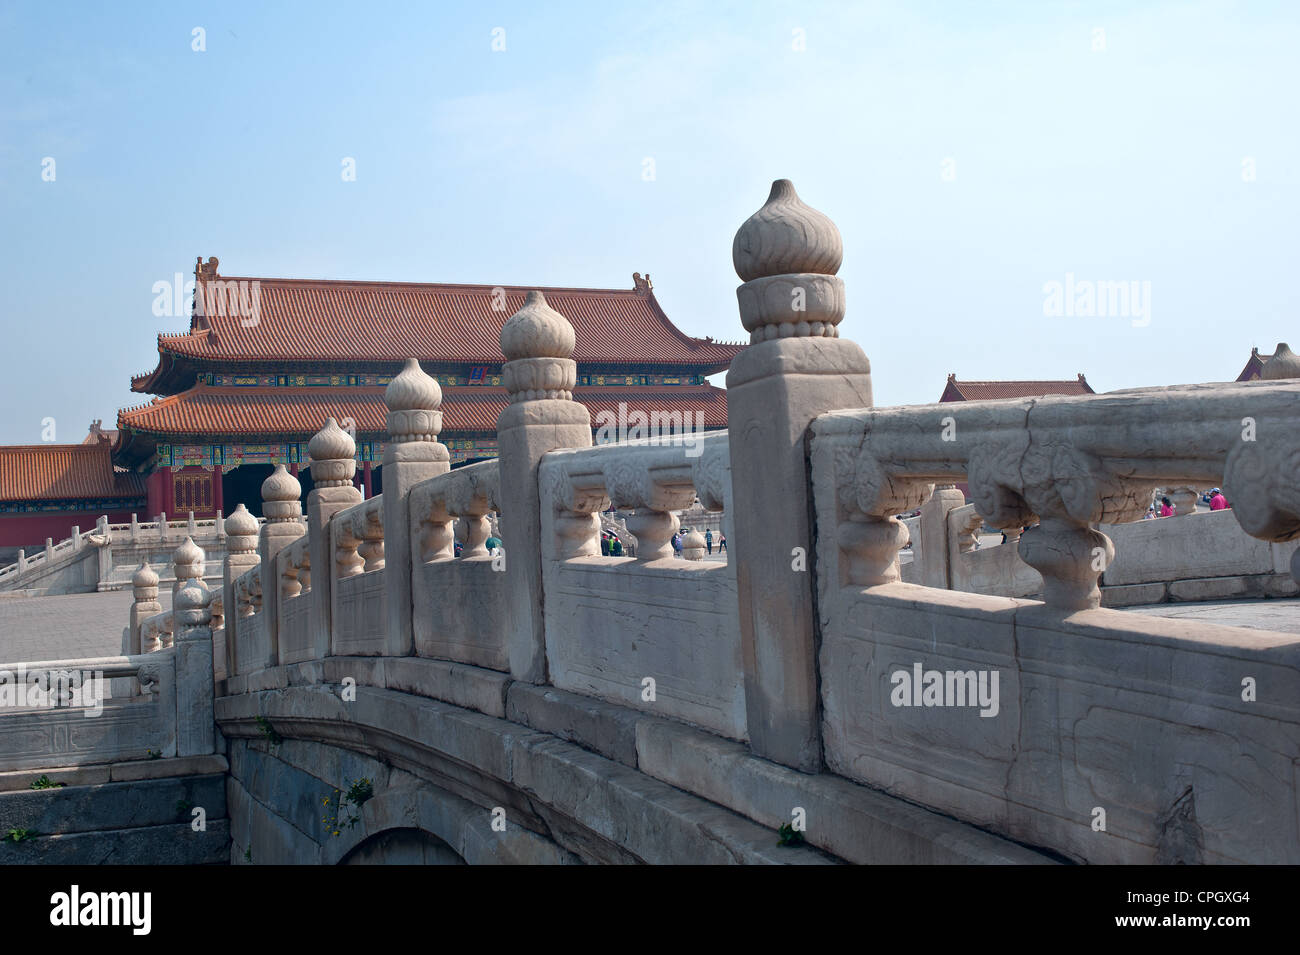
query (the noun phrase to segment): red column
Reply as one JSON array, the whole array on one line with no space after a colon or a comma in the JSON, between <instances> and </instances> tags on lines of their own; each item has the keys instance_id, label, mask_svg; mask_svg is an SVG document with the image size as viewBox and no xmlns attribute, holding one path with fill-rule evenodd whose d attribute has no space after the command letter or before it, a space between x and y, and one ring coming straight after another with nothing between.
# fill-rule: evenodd
<instances>
[{"instance_id":1,"label":"red column","mask_svg":"<svg viewBox=\"0 0 1300 955\"><path fill-rule=\"evenodd\" d=\"M364 462L363 477L363 495L364 499L370 499L372 496L371 466L371 461Z\"/></svg>"},{"instance_id":2,"label":"red column","mask_svg":"<svg viewBox=\"0 0 1300 955\"><path fill-rule=\"evenodd\" d=\"M215 515L219 517L223 515L223 467L218 463L213 469L212 498Z\"/></svg>"},{"instance_id":3,"label":"red column","mask_svg":"<svg viewBox=\"0 0 1300 955\"><path fill-rule=\"evenodd\" d=\"M175 493L173 471L172 467L165 467L161 469L163 486L162 503L162 511L166 513L169 520L175 519Z\"/></svg>"},{"instance_id":4,"label":"red column","mask_svg":"<svg viewBox=\"0 0 1300 955\"><path fill-rule=\"evenodd\" d=\"M297 477L299 473L299 463L291 463L289 466L289 472L295 477Z\"/></svg>"},{"instance_id":5,"label":"red column","mask_svg":"<svg viewBox=\"0 0 1300 955\"><path fill-rule=\"evenodd\" d=\"M164 477L161 470L157 470L147 476L146 482L147 500L145 514L139 515L140 520L146 522L153 520L163 508L163 491Z\"/></svg>"}]
</instances>

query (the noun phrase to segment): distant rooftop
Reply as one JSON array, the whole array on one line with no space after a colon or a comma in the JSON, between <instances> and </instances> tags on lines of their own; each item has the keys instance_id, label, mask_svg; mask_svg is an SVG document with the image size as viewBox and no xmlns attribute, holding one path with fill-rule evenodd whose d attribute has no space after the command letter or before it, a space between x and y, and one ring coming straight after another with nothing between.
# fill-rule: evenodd
<instances>
[{"instance_id":1,"label":"distant rooftop","mask_svg":"<svg viewBox=\"0 0 1300 955\"><path fill-rule=\"evenodd\" d=\"M111 462L111 444L104 442L92 444L63 445L51 444L16 446L0 446L0 502L136 498L145 496L145 478L140 473L116 471Z\"/></svg>"},{"instance_id":2,"label":"distant rooftop","mask_svg":"<svg viewBox=\"0 0 1300 955\"><path fill-rule=\"evenodd\" d=\"M159 366L132 379L132 391L170 394L193 383L195 365L261 362L290 363L401 363L412 356L426 363L500 364L505 360L498 341L502 324L521 307L531 287L243 277L218 276L215 257L196 267L196 301L209 303L195 309L188 332L158 335ZM571 358L581 364L678 366L709 375L726 369L745 344L689 336L676 327L659 306L648 277L635 272L631 289L595 289L540 287L549 305L574 324L576 344ZM248 316L256 286L257 315Z\"/></svg>"},{"instance_id":3,"label":"distant rooftop","mask_svg":"<svg viewBox=\"0 0 1300 955\"><path fill-rule=\"evenodd\" d=\"M939 400L941 402L1009 399L1055 395L1082 395L1095 393L1087 382L1083 373L1079 373L1076 380L994 380L958 381L954 373L949 375L945 388Z\"/></svg>"}]
</instances>

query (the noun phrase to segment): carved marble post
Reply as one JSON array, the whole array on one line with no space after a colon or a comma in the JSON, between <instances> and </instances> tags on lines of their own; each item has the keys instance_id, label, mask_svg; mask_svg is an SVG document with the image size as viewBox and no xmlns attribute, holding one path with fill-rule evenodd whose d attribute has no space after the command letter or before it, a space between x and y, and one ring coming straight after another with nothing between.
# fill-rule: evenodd
<instances>
[{"instance_id":1,"label":"carved marble post","mask_svg":"<svg viewBox=\"0 0 1300 955\"><path fill-rule=\"evenodd\" d=\"M951 590L952 582L948 527L948 512L965 505L965 495L953 486L936 490L930 499L921 506L919 540L913 539L914 551L913 560L918 562L919 577L916 582L922 585Z\"/></svg>"},{"instance_id":2,"label":"carved marble post","mask_svg":"<svg viewBox=\"0 0 1300 955\"><path fill-rule=\"evenodd\" d=\"M967 471L969 487L978 512L990 526L1006 529L1036 524L1019 536L1018 553L1024 562L1042 575L1045 605L1053 613L1071 613L1100 606L1099 579L1114 557L1114 545L1095 525L1139 520L1145 512L1153 490L1150 484L1128 477L1089 450L1065 443L1055 436L1065 429L1054 418L1040 416L1039 431L1032 427L1012 438L984 439L970 457Z\"/></svg>"},{"instance_id":3,"label":"carved marble post","mask_svg":"<svg viewBox=\"0 0 1300 955\"><path fill-rule=\"evenodd\" d=\"M334 575L331 571L335 543L331 539L331 519L334 514L361 501L361 492L352 484L356 469L355 440L330 417L308 444L314 488L307 496L307 509L310 561L316 571L309 597L309 626L315 646L315 658L322 659L330 654L332 618L332 594Z\"/></svg>"},{"instance_id":4,"label":"carved marble post","mask_svg":"<svg viewBox=\"0 0 1300 955\"><path fill-rule=\"evenodd\" d=\"M1044 601L1050 609L1067 612L1100 607L1099 577L1113 560L1115 552L1112 541L1088 522L1082 522L1061 516L1047 516L1021 536L1018 551L1022 559L1042 575L1044 587Z\"/></svg>"},{"instance_id":5,"label":"carved marble post","mask_svg":"<svg viewBox=\"0 0 1300 955\"><path fill-rule=\"evenodd\" d=\"M278 465L273 473L262 483L263 513L267 521L262 526L259 543L259 554L262 570L263 623L268 637L268 659L264 661L247 661L256 667L275 666L279 664L278 627L278 615L280 596L277 580L275 556L287 545L305 534L307 530L301 519L301 486L299 481L287 471L284 465Z\"/></svg>"},{"instance_id":6,"label":"carved marble post","mask_svg":"<svg viewBox=\"0 0 1300 955\"><path fill-rule=\"evenodd\" d=\"M806 772L818 772L822 764L815 645L815 586L805 436L812 418L831 410L872 406L870 364L859 345L838 337L837 326L845 314L844 284L836 275L842 260L842 240L832 220L801 202L789 180L777 180L765 205L740 227L733 244L733 262L743 283L736 291L743 325L751 334L751 346L738 355L727 374L730 458L734 484L734 536L728 542L736 566L751 748L759 755Z\"/></svg>"},{"instance_id":7,"label":"carved marble post","mask_svg":"<svg viewBox=\"0 0 1300 955\"><path fill-rule=\"evenodd\" d=\"M257 546L259 527L257 520L241 502L226 520L227 546L223 575L223 604L225 612L226 671L229 677L239 674L239 641L241 622L246 631L248 625L241 620L247 614L242 614L234 585L235 580L258 563Z\"/></svg>"},{"instance_id":8,"label":"carved marble post","mask_svg":"<svg viewBox=\"0 0 1300 955\"><path fill-rule=\"evenodd\" d=\"M503 381L510 395L510 403L497 420L498 429L502 532L508 555L505 572L510 612L508 647L511 672L514 678L540 684L546 680L545 639L542 605L541 506L538 483L538 467L543 454L556 449L590 447L592 442L591 418L587 408L571 399L576 380L576 363L570 358L575 342L573 327L566 318L548 306L541 291L530 291L522 308L503 325L499 340L507 361L503 367ZM599 526L595 514L576 515Z\"/></svg>"},{"instance_id":9,"label":"carved marble post","mask_svg":"<svg viewBox=\"0 0 1300 955\"><path fill-rule=\"evenodd\" d=\"M163 608L158 600L159 590L159 578L146 561L133 574L132 581L134 601L131 607L126 643L123 649L124 656L142 653L140 625L147 618L161 612Z\"/></svg>"},{"instance_id":10,"label":"carved marble post","mask_svg":"<svg viewBox=\"0 0 1300 955\"><path fill-rule=\"evenodd\" d=\"M705 559L706 543L704 536L696 529L688 528L683 540L683 546L682 557L687 560L698 561Z\"/></svg>"},{"instance_id":11,"label":"carved marble post","mask_svg":"<svg viewBox=\"0 0 1300 955\"><path fill-rule=\"evenodd\" d=\"M177 756L207 755L215 751L214 740L215 728L213 704L214 688L210 602L212 594L200 579L189 579L174 597L173 622L176 674L176 702Z\"/></svg>"},{"instance_id":12,"label":"carved marble post","mask_svg":"<svg viewBox=\"0 0 1300 955\"><path fill-rule=\"evenodd\" d=\"M1300 378L1300 358L1289 347L1287 343L1281 342L1276 345L1275 353L1265 361L1260 371L1260 380L1277 381Z\"/></svg>"},{"instance_id":13,"label":"carved marble post","mask_svg":"<svg viewBox=\"0 0 1300 955\"><path fill-rule=\"evenodd\" d=\"M450 457L447 447L437 440L442 425L441 390L437 382L423 371L416 359L411 358L385 390L388 436L383 459L383 525L377 551L370 541L360 550L368 571L383 565L387 592L387 633L386 652L390 655L409 655L414 651L412 574L413 570L410 504L409 497L412 486L450 470Z\"/></svg>"},{"instance_id":14,"label":"carved marble post","mask_svg":"<svg viewBox=\"0 0 1300 955\"><path fill-rule=\"evenodd\" d=\"M1193 488L1186 486L1181 486L1168 491L1169 496L1175 508L1175 516L1188 516L1196 513L1196 507L1199 496Z\"/></svg>"},{"instance_id":15,"label":"carved marble post","mask_svg":"<svg viewBox=\"0 0 1300 955\"><path fill-rule=\"evenodd\" d=\"M205 553L193 542L192 537L188 536L173 552L173 567L175 579L173 584L172 593L173 599L186 581L192 578L202 581L205 568Z\"/></svg>"}]
</instances>

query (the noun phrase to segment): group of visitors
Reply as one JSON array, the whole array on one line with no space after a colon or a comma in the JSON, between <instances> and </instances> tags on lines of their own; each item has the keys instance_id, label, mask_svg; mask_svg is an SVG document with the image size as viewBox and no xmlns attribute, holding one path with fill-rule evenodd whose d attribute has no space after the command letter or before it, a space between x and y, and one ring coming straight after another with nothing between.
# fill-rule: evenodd
<instances>
[{"instance_id":1,"label":"group of visitors","mask_svg":"<svg viewBox=\"0 0 1300 955\"><path fill-rule=\"evenodd\" d=\"M675 553L679 555L683 552L683 533L679 530L674 535L672 539L672 545ZM714 538L711 529L705 531L704 537L708 555L713 553ZM722 553L726 552L726 539L725 534L721 534L718 542L719 546L718 552Z\"/></svg>"},{"instance_id":2,"label":"group of visitors","mask_svg":"<svg viewBox=\"0 0 1300 955\"><path fill-rule=\"evenodd\" d=\"M1152 519L1176 516L1177 508L1168 496L1161 496L1157 502L1153 502L1143 519ZM1216 487L1210 490L1206 495L1211 511L1216 511L1231 508L1221 489Z\"/></svg>"},{"instance_id":3,"label":"group of visitors","mask_svg":"<svg viewBox=\"0 0 1300 955\"><path fill-rule=\"evenodd\" d=\"M601 556L625 556L624 544L616 533L609 531L601 531ZM672 537L672 546L675 553L680 555L684 547L682 531L678 530ZM707 530L704 536L707 550L709 554L713 553L715 539L711 530ZM718 541L718 553L725 553L727 549L727 543L725 534L720 534Z\"/></svg>"}]
</instances>

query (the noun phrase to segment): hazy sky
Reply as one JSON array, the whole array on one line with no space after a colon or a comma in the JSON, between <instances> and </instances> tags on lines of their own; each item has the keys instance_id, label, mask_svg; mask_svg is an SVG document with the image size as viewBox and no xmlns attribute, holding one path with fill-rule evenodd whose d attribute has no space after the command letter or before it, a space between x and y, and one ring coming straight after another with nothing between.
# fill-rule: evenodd
<instances>
[{"instance_id":1,"label":"hazy sky","mask_svg":"<svg viewBox=\"0 0 1300 955\"><path fill-rule=\"evenodd\" d=\"M155 366L157 330L183 331L187 318L153 316L154 282L192 273L196 255L220 257L223 274L631 288L632 271L649 272L668 315L689 334L740 339L730 252L735 228L765 200L773 178L791 178L803 199L830 216L842 231L849 312L840 330L869 354L878 405L936 401L950 371L962 378L1071 378L1082 370L1096 389L1235 379L1252 347L1297 340L1297 228L1300 198L1300 3L967 3L921 3L119 4L11 3L0 4L0 277L3 281L0 443L40 442L42 418L55 417L59 442L80 441L93 417L113 427L118 408L146 400L129 392L129 377ZM1044 285L1080 281L1149 282L1149 311L1129 316L1046 313ZM356 182L342 181L343 158L356 159ZM206 51L192 50L194 27L204 28ZM55 159L55 181L42 179L46 156ZM494 28L504 29L504 51L493 51Z\"/></svg>"}]
</instances>

